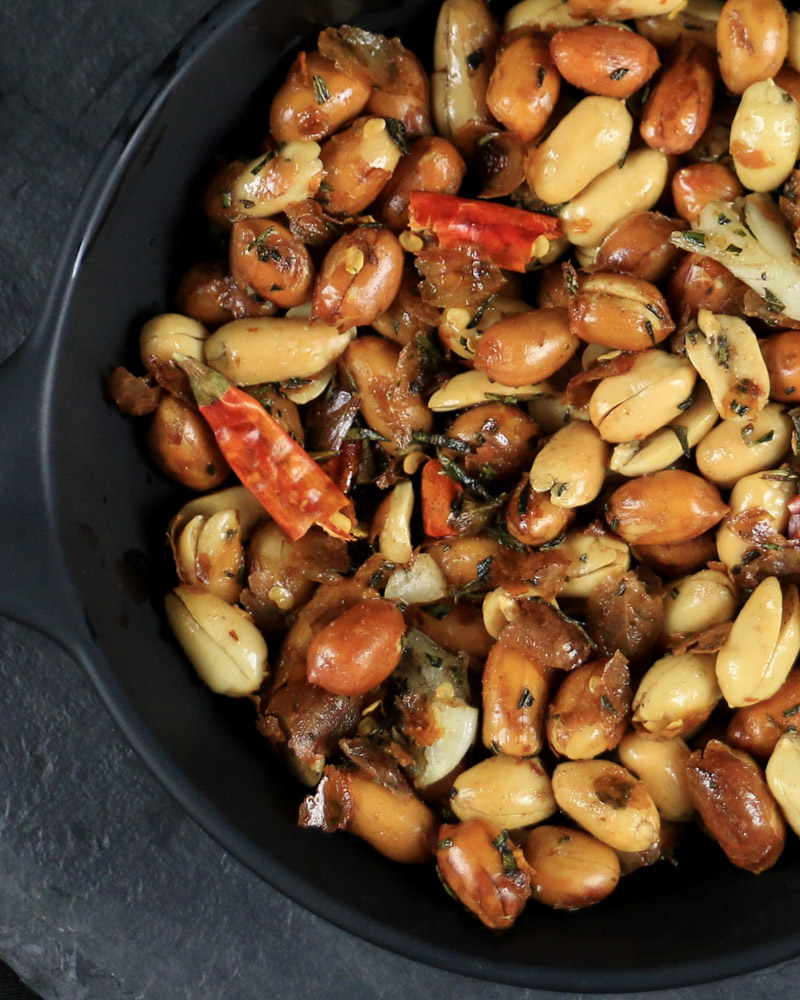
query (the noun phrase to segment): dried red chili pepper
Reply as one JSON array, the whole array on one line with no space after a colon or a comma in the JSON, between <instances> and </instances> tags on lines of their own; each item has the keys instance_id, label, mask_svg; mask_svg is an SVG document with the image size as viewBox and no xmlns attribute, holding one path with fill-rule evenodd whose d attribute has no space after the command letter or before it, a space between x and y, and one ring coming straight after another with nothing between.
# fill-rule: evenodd
<instances>
[{"instance_id":1,"label":"dried red chili pepper","mask_svg":"<svg viewBox=\"0 0 800 1000\"><path fill-rule=\"evenodd\" d=\"M186 356L175 355L174 360L188 376L200 411L213 431L220 449L240 481L261 503L291 540L298 540L316 523L329 534L352 541L353 511L351 503L319 466L254 398L212 369Z\"/></svg>"},{"instance_id":2,"label":"dried red chili pepper","mask_svg":"<svg viewBox=\"0 0 800 1000\"><path fill-rule=\"evenodd\" d=\"M421 475L421 493L423 528L426 535L431 538L456 537L458 532L449 524L454 502L463 491L463 487L447 476L441 463L434 459L429 459L423 467Z\"/></svg>"},{"instance_id":3,"label":"dried red chili pepper","mask_svg":"<svg viewBox=\"0 0 800 1000\"><path fill-rule=\"evenodd\" d=\"M533 245L540 236L557 237L561 235L561 224L559 218L501 204L430 192L412 192L410 198L410 229L421 231L432 231L437 237L440 246L446 249L465 244L472 244L493 263L499 267L522 273L535 257Z\"/></svg>"}]
</instances>

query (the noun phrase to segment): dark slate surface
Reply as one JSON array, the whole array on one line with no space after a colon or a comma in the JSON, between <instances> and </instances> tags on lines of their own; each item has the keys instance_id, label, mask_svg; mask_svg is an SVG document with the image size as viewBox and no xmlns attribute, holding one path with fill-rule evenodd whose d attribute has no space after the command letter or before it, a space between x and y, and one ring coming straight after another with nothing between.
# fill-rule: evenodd
<instances>
[{"instance_id":1,"label":"dark slate surface","mask_svg":"<svg viewBox=\"0 0 800 1000\"><path fill-rule=\"evenodd\" d=\"M426 968L363 943L287 901L232 859L173 803L125 743L79 668L52 643L30 630L0 618L0 955L47 1000L218 1000L260 1000L264 997L391 998L530 1000L558 995L488 985ZM65 223L100 148L140 85L182 34L212 5L201 0L15 0L0 11L0 358L19 344L35 320ZM795 996L800 960L732 981L648 996L684 1000L734 1000Z\"/></svg>"}]
</instances>

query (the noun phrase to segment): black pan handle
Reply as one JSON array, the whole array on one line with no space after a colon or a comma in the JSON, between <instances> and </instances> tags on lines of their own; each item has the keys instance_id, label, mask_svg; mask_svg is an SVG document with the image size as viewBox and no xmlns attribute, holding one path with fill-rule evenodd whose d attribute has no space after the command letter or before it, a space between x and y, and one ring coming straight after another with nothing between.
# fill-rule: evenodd
<instances>
[{"instance_id":1,"label":"black pan handle","mask_svg":"<svg viewBox=\"0 0 800 1000\"><path fill-rule=\"evenodd\" d=\"M0 545L0 613L32 626L53 638L68 649L73 648L72 638L79 634L79 614L58 542L54 513L54 499L46 482L48 382L44 367L53 361L48 355L44 323L0 367L0 432L2 439L0 450L0 523L3 527Z\"/></svg>"}]
</instances>

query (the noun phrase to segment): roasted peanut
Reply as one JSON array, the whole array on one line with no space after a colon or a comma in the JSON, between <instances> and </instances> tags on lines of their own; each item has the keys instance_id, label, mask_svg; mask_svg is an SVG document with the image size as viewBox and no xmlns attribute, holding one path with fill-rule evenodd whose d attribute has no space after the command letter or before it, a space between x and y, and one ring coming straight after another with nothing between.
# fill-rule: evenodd
<instances>
[{"instance_id":1,"label":"roasted peanut","mask_svg":"<svg viewBox=\"0 0 800 1000\"><path fill-rule=\"evenodd\" d=\"M758 873L765 871L776 862L783 848L785 837L785 822L768 786L763 773L754 760L740 751L733 750L720 741L711 739L702 750L696 750L689 757L687 770L690 793L705 826L734 865Z\"/></svg>"},{"instance_id":2,"label":"roasted peanut","mask_svg":"<svg viewBox=\"0 0 800 1000\"><path fill-rule=\"evenodd\" d=\"M694 813L694 805L689 793L686 766L691 750L680 737L659 741L649 739L635 732L629 732L618 745L618 752L621 763L644 783L663 819L673 822L687 822Z\"/></svg>"},{"instance_id":3,"label":"roasted peanut","mask_svg":"<svg viewBox=\"0 0 800 1000\"><path fill-rule=\"evenodd\" d=\"M180 312L207 327L216 327L236 318L248 316L267 316L276 314L280 309L274 302L264 299L240 287L233 278L226 263L221 261L208 261L194 265L185 272L175 296L175 303Z\"/></svg>"},{"instance_id":4,"label":"roasted peanut","mask_svg":"<svg viewBox=\"0 0 800 1000\"><path fill-rule=\"evenodd\" d=\"M565 234L571 243L577 246L590 246L599 244L620 221L632 213L651 210L661 196L667 181L668 171L668 157L658 150L638 149L628 155L621 165L616 164L594 178L585 189L565 205L560 214Z\"/></svg>"},{"instance_id":5,"label":"roasted peanut","mask_svg":"<svg viewBox=\"0 0 800 1000\"><path fill-rule=\"evenodd\" d=\"M506 39L498 52L486 95L487 108L497 120L526 143L533 141L541 134L556 104L560 91L560 76L554 65L547 37L531 32L523 31Z\"/></svg>"},{"instance_id":6,"label":"roasted peanut","mask_svg":"<svg viewBox=\"0 0 800 1000\"><path fill-rule=\"evenodd\" d=\"M766 766L766 777L768 786L779 805L785 818L794 831L800 836L800 738L796 729L791 729L781 735Z\"/></svg>"},{"instance_id":7,"label":"roasted peanut","mask_svg":"<svg viewBox=\"0 0 800 1000\"><path fill-rule=\"evenodd\" d=\"M566 425L549 439L538 453L531 468L530 477L531 487L538 492L549 492L552 503L560 507L570 508L588 504L597 497L604 483L609 449L595 427L583 421L576 421Z\"/></svg>"},{"instance_id":8,"label":"roasted peanut","mask_svg":"<svg viewBox=\"0 0 800 1000\"><path fill-rule=\"evenodd\" d=\"M388 599L409 606L416 604L428 604L444 600L449 596L446 581L440 568L428 553L418 553L409 557L408 565L397 565L390 574L384 589L384 596Z\"/></svg>"},{"instance_id":9,"label":"roasted peanut","mask_svg":"<svg viewBox=\"0 0 800 1000\"><path fill-rule=\"evenodd\" d=\"M769 375L770 397L781 402L792 403L800 391L800 331L788 330L760 339L759 344Z\"/></svg>"},{"instance_id":10,"label":"roasted peanut","mask_svg":"<svg viewBox=\"0 0 800 1000\"><path fill-rule=\"evenodd\" d=\"M218 486L229 476L229 467L216 442L213 432L198 410L170 394L163 394L152 418L147 437L148 448L154 461L165 475L191 489L201 492Z\"/></svg>"},{"instance_id":11,"label":"roasted peanut","mask_svg":"<svg viewBox=\"0 0 800 1000\"><path fill-rule=\"evenodd\" d=\"M571 17L562 0L521 0L508 11L504 24L504 33L509 34L519 28L525 27L551 34L561 28L579 26L587 21Z\"/></svg>"},{"instance_id":12,"label":"roasted peanut","mask_svg":"<svg viewBox=\"0 0 800 1000\"><path fill-rule=\"evenodd\" d=\"M314 278L314 268L309 254L304 244L293 236L289 230L276 222L252 219L236 221L232 227L229 251L229 262L232 275L240 288L246 288L284 308L300 305L309 299Z\"/></svg>"},{"instance_id":13,"label":"roasted peanut","mask_svg":"<svg viewBox=\"0 0 800 1000\"><path fill-rule=\"evenodd\" d=\"M800 102L800 72L791 67L786 63L774 77L774 82L781 88L791 95L796 101Z\"/></svg>"},{"instance_id":14,"label":"roasted peanut","mask_svg":"<svg viewBox=\"0 0 800 1000\"><path fill-rule=\"evenodd\" d=\"M415 191L457 194L466 173L466 166L461 155L452 143L438 136L428 136L417 140L411 146L408 153L400 160L391 177L383 187L376 201L376 215L393 233L399 233L408 226L410 194Z\"/></svg>"},{"instance_id":15,"label":"roasted peanut","mask_svg":"<svg viewBox=\"0 0 800 1000\"><path fill-rule=\"evenodd\" d=\"M414 489L411 481L404 481L399 483L388 493L376 512L370 537L376 536L378 540L378 550L389 562L404 564L411 559L413 548L411 538L410 524L414 506Z\"/></svg>"},{"instance_id":16,"label":"roasted peanut","mask_svg":"<svg viewBox=\"0 0 800 1000\"><path fill-rule=\"evenodd\" d=\"M465 455L444 447L443 453L454 460L461 458L465 471L478 476L487 469L491 469L494 481L504 482L517 477L532 462L537 434L537 427L530 417L519 409L499 402L489 402L470 409L456 417L447 430L447 437L462 442L471 449Z\"/></svg>"},{"instance_id":17,"label":"roasted peanut","mask_svg":"<svg viewBox=\"0 0 800 1000\"><path fill-rule=\"evenodd\" d=\"M236 511L241 539L246 541L250 539L254 529L261 520L268 516L262 505L249 490L240 485L222 489L196 497L184 504L169 524L167 534L173 544L176 533L193 518L200 514L207 519L219 512L230 508Z\"/></svg>"},{"instance_id":18,"label":"roasted peanut","mask_svg":"<svg viewBox=\"0 0 800 1000\"><path fill-rule=\"evenodd\" d=\"M628 725L632 694L629 671L624 656L618 653L609 658L584 664L567 674L559 686L550 704L547 719L547 735L550 748L557 756L577 760L592 758L616 748Z\"/></svg>"},{"instance_id":19,"label":"roasted peanut","mask_svg":"<svg viewBox=\"0 0 800 1000\"><path fill-rule=\"evenodd\" d=\"M530 872L521 850L509 839L505 830L488 820L476 817L457 824L445 824L440 828L437 855L437 865L440 876L461 902L489 928L503 929L511 926L524 907L530 894Z\"/></svg>"},{"instance_id":20,"label":"roasted peanut","mask_svg":"<svg viewBox=\"0 0 800 1000\"><path fill-rule=\"evenodd\" d=\"M695 454L698 469L703 476L723 488L731 488L745 476L771 468L778 464L789 450L793 424L780 404L770 403L752 421L742 424L728 420L721 422L706 435L698 445Z\"/></svg>"},{"instance_id":21,"label":"roasted peanut","mask_svg":"<svg viewBox=\"0 0 800 1000\"><path fill-rule=\"evenodd\" d=\"M383 445L390 454L411 443L413 431L430 432L433 422L433 415L418 393L402 387L398 367L401 348L380 337L366 336L352 342L345 354L344 364L357 385L361 398L360 407L362 415L370 427L385 437Z\"/></svg>"},{"instance_id":22,"label":"roasted peanut","mask_svg":"<svg viewBox=\"0 0 800 1000\"><path fill-rule=\"evenodd\" d=\"M642 782L638 781L626 768L606 760L567 761L556 766L552 779L553 792L559 807L589 833L618 851L639 851L648 849L659 839L660 819L654 803Z\"/></svg>"},{"instance_id":23,"label":"roasted peanut","mask_svg":"<svg viewBox=\"0 0 800 1000\"><path fill-rule=\"evenodd\" d=\"M270 109L270 131L278 143L286 143L295 140L318 140L330 135L344 123L358 114L364 107L370 95L370 84L365 78L345 73L338 69L335 63L316 52L302 52L292 65L283 84L276 93Z\"/></svg>"},{"instance_id":24,"label":"roasted peanut","mask_svg":"<svg viewBox=\"0 0 800 1000\"><path fill-rule=\"evenodd\" d=\"M759 702L774 695L785 681L800 651L800 600L795 585L782 586L776 577L768 577L759 584L747 600L735 620L732 631L717 655L716 669L719 685L729 706L734 708Z\"/></svg>"},{"instance_id":25,"label":"roasted peanut","mask_svg":"<svg viewBox=\"0 0 800 1000\"><path fill-rule=\"evenodd\" d=\"M800 148L800 104L788 93L770 79L750 84L743 94L731 127L730 149L736 174L744 186L752 191L765 192L776 188L786 180L794 167Z\"/></svg>"},{"instance_id":26,"label":"roasted peanut","mask_svg":"<svg viewBox=\"0 0 800 1000\"><path fill-rule=\"evenodd\" d=\"M624 99L632 95L650 79L659 67L660 63L657 51L647 39L619 25L607 24L594 24L560 30L553 35L550 45L553 60L559 72L569 83L592 94Z\"/></svg>"},{"instance_id":27,"label":"roasted peanut","mask_svg":"<svg viewBox=\"0 0 800 1000\"><path fill-rule=\"evenodd\" d=\"M565 580L559 592L561 596L572 598L588 598L595 587L600 581L609 577L621 578L630 566L630 552L626 543L613 536L590 529L570 531L564 540L554 548L569 560Z\"/></svg>"},{"instance_id":28,"label":"roasted peanut","mask_svg":"<svg viewBox=\"0 0 800 1000\"><path fill-rule=\"evenodd\" d=\"M716 45L721 76L728 90L741 95L751 84L772 78L780 68L786 57L788 49L788 23L786 11L780 0L759 0L758 4L750 0L727 0L722 9L717 24Z\"/></svg>"},{"instance_id":29,"label":"roasted peanut","mask_svg":"<svg viewBox=\"0 0 800 1000\"><path fill-rule=\"evenodd\" d=\"M522 483L511 493L506 510L506 527L510 534L523 544L537 547L553 541L562 536L574 519L574 512L566 508L558 507L550 501L548 494L535 492L530 485L529 477L525 476Z\"/></svg>"},{"instance_id":30,"label":"roasted peanut","mask_svg":"<svg viewBox=\"0 0 800 1000\"><path fill-rule=\"evenodd\" d=\"M503 319L491 326L479 339L475 350L474 363L476 369L483 372L493 380L512 387L538 383L548 378L562 367L576 351L579 341L570 328L570 320L567 311L562 309L533 310Z\"/></svg>"},{"instance_id":31,"label":"roasted peanut","mask_svg":"<svg viewBox=\"0 0 800 1000\"><path fill-rule=\"evenodd\" d=\"M725 420L741 421L754 419L767 403L769 396L769 375L755 335L749 325L737 316L715 315L705 308L698 311L697 326L690 326L686 334L686 355L708 387L720 415Z\"/></svg>"},{"instance_id":32,"label":"roasted peanut","mask_svg":"<svg viewBox=\"0 0 800 1000\"><path fill-rule=\"evenodd\" d=\"M784 732L797 727L797 716L800 709L800 670L794 668L774 695L755 704L739 708L732 716L727 729L726 740L731 746L744 751L763 761L767 760Z\"/></svg>"},{"instance_id":33,"label":"roasted peanut","mask_svg":"<svg viewBox=\"0 0 800 1000\"><path fill-rule=\"evenodd\" d=\"M433 608L419 607L414 610L413 620L424 633L435 642L450 651L466 653L472 662L484 663L495 640L486 632L479 606L462 601L455 603L445 600Z\"/></svg>"},{"instance_id":34,"label":"roasted peanut","mask_svg":"<svg viewBox=\"0 0 800 1000\"><path fill-rule=\"evenodd\" d=\"M417 271L411 265L405 264L403 271L399 290L387 310L375 319L372 324L373 329L382 335L404 346L414 341L418 334L427 335L435 329L440 317L440 310L422 301L419 288Z\"/></svg>"},{"instance_id":35,"label":"roasted peanut","mask_svg":"<svg viewBox=\"0 0 800 1000\"><path fill-rule=\"evenodd\" d=\"M351 332L340 333L337 329L319 323L312 325L306 317L267 317L235 320L219 328L205 343L205 362L238 385L252 385L315 376L343 353L351 339Z\"/></svg>"},{"instance_id":36,"label":"roasted peanut","mask_svg":"<svg viewBox=\"0 0 800 1000\"><path fill-rule=\"evenodd\" d=\"M540 588L533 584L522 581L508 581L485 595L481 608L484 625L487 631L493 638L497 639L503 630L509 623L517 620L522 613L524 605L533 598L543 599Z\"/></svg>"},{"instance_id":37,"label":"roasted peanut","mask_svg":"<svg viewBox=\"0 0 800 1000\"><path fill-rule=\"evenodd\" d=\"M569 312L570 331L586 343L599 344L614 349L642 351L664 340L675 329L667 305L658 289L648 282L633 276L608 273L596 273L586 279L577 293L571 297Z\"/></svg>"},{"instance_id":38,"label":"roasted peanut","mask_svg":"<svg viewBox=\"0 0 800 1000\"><path fill-rule=\"evenodd\" d=\"M667 15L679 9L683 5L677 0L567 0L567 9L573 17L586 17L596 20L623 20L661 15Z\"/></svg>"},{"instance_id":39,"label":"roasted peanut","mask_svg":"<svg viewBox=\"0 0 800 1000\"><path fill-rule=\"evenodd\" d=\"M533 757L541 751L545 737L545 718L552 671L508 648L500 642L496 642L490 652L482 675L482 737L483 745L497 753L517 757Z\"/></svg>"},{"instance_id":40,"label":"roasted peanut","mask_svg":"<svg viewBox=\"0 0 800 1000\"><path fill-rule=\"evenodd\" d=\"M328 212L335 214L356 215L366 209L375 199L389 180L401 157L401 149L393 138L385 120L377 117L364 117L357 120L346 129L334 135L322 144L320 155L323 166L322 180L317 196Z\"/></svg>"},{"instance_id":41,"label":"roasted peanut","mask_svg":"<svg viewBox=\"0 0 800 1000\"><path fill-rule=\"evenodd\" d=\"M199 514L191 518L179 532L172 536L176 568L181 583L205 589L232 605L238 598L242 587L244 560L238 514L234 508L226 508L208 517Z\"/></svg>"},{"instance_id":42,"label":"roasted peanut","mask_svg":"<svg viewBox=\"0 0 800 1000\"><path fill-rule=\"evenodd\" d=\"M444 412L463 409L483 403L490 400L507 397L525 400L533 398L547 392L549 387L544 383L513 387L494 382L482 372L468 371L454 376L443 386L431 395L428 401L429 408L434 412Z\"/></svg>"},{"instance_id":43,"label":"roasted peanut","mask_svg":"<svg viewBox=\"0 0 800 1000\"><path fill-rule=\"evenodd\" d=\"M641 211L633 213L622 220L608 233L599 246L590 271L608 271L628 274L635 278L651 283L660 281L670 274L681 255L679 249L669 242L670 234L681 227L680 222L656 212Z\"/></svg>"},{"instance_id":44,"label":"roasted peanut","mask_svg":"<svg viewBox=\"0 0 800 1000\"><path fill-rule=\"evenodd\" d=\"M614 443L640 440L681 415L681 407L691 395L696 376L691 366L686 360L659 350L640 351L629 371L619 375L607 377L599 381L590 398L589 407L590 418L604 440Z\"/></svg>"},{"instance_id":45,"label":"roasted peanut","mask_svg":"<svg viewBox=\"0 0 800 1000\"><path fill-rule=\"evenodd\" d=\"M567 114L541 143L531 151L526 162L526 181L538 198L549 204L559 204L573 198L606 169L617 165L623 158L628 148L632 129L632 119L622 101L607 97L591 96L583 99ZM586 148L592 148L592 157L586 156Z\"/></svg>"},{"instance_id":46,"label":"roasted peanut","mask_svg":"<svg viewBox=\"0 0 800 1000\"><path fill-rule=\"evenodd\" d=\"M521 300L503 296L492 300L486 307L468 308L455 307L446 309L442 312L438 330L440 340L448 350L459 357L469 360L474 358L478 342L483 333L496 323L505 318L531 312L530 306Z\"/></svg>"},{"instance_id":47,"label":"roasted peanut","mask_svg":"<svg viewBox=\"0 0 800 1000\"><path fill-rule=\"evenodd\" d=\"M740 312L747 287L726 268L714 260L696 253L687 253L679 263L667 288L666 297L671 313L680 329L703 308L715 314L726 314Z\"/></svg>"},{"instance_id":48,"label":"roasted peanut","mask_svg":"<svg viewBox=\"0 0 800 1000\"><path fill-rule=\"evenodd\" d=\"M498 542L487 536L482 536L455 538L442 542L437 542L427 546L425 550L430 553L442 570L450 587L457 590L481 578L487 588L497 585L497 580L493 569L500 547Z\"/></svg>"},{"instance_id":49,"label":"roasted peanut","mask_svg":"<svg viewBox=\"0 0 800 1000\"><path fill-rule=\"evenodd\" d=\"M588 405L577 405L567 402L564 392L555 390L547 383L542 383L543 391L531 397L528 403L528 411L537 423L543 434L554 434L571 421L581 420L589 422Z\"/></svg>"},{"instance_id":50,"label":"roasted peanut","mask_svg":"<svg viewBox=\"0 0 800 1000\"><path fill-rule=\"evenodd\" d=\"M654 87L642 113L640 133L647 146L672 155L680 155L692 148L708 126L713 102L716 68L713 52L701 43L685 39L680 41L671 55L668 63Z\"/></svg>"},{"instance_id":51,"label":"roasted peanut","mask_svg":"<svg viewBox=\"0 0 800 1000\"><path fill-rule=\"evenodd\" d=\"M724 0L689 0L685 5L671 13L636 19L635 29L659 48L669 49L682 38L687 37L706 46L714 53L716 46L716 26Z\"/></svg>"},{"instance_id":52,"label":"roasted peanut","mask_svg":"<svg viewBox=\"0 0 800 1000\"><path fill-rule=\"evenodd\" d=\"M745 194L744 189L735 174L725 165L718 163L696 163L681 168L674 174L671 187L673 200L677 214L693 225L697 224L702 209L713 201L731 201Z\"/></svg>"},{"instance_id":53,"label":"roasted peanut","mask_svg":"<svg viewBox=\"0 0 800 1000\"><path fill-rule=\"evenodd\" d=\"M662 627L664 635L669 637L688 636L702 631L712 626L733 620L737 607L736 589L727 576L718 570L705 569L675 581L664 593L662 600L664 613Z\"/></svg>"},{"instance_id":54,"label":"roasted peanut","mask_svg":"<svg viewBox=\"0 0 800 1000\"><path fill-rule=\"evenodd\" d=\"M168 621L179 643L202 680L215 692L235 697L244 696L256 690L265 679L267 668L267 645L262 635L246 612L207 591L180 586L165 597L165 608Z\"/></svg>"},{"instance_id":55,"label":"roasted peanut","mask_svg":"<svg viewBox=\"0 0 800 1000\"><path fill-rule=\"evenodd\" d=\"M715 671L715 655L685 653L658 659L643 676L633 700L633 723L636 731L644 736L661 740L691 735L706 721L721 697Z\"/></svg>"},{"instance_id":56,"label":"roasted peanut","mask_svg":"<svg viewBox=\"0 0 800 1000\"><path fill-rule=\"evenodd\" d=\"M795 481L777 469L753 474L738 481L731 492L729 500L731 518L746 511L758 511L761 515L759 519L768 528L780 533L786 532L789 516L787 505L797 492ZM717 546L718 558L732 571L741 567L742 557L750 547L747 541L734 532L724 520L717 533Z\"/></svg>"},{"instance_id":57,"label":"roasted peanut","mask_svg":"<svg viewBox=\"0 0 800 1000\"><path fill-rule=\"evenodd\" d=\"M318 633L309 645L307 655L307 674L309 681L335 694L350 696L365 692L384 681L399 662L402 654L401 640L406 628L401 612L390 601L379 599L365 601L346 611Z\"/></svg>"},{"instance_id":58,"label":"roasted peanut","mask_svg":"<svg viewBox=\"0 0 800 1000\"><path fill-rule=\"evenodd\" d=\"M152 374L166 370L177 371L172 355L181 353L197 360L204 360L204 345L209 335L205 326L193 319L178 313L163 313L153 317L142 326L139 339L140 357L145 369Z\"/></svg>"},{"instance_id":59,"label":"roasted peanut","mask_svg":"<svg viewBox=\"0 0 800 1000\"><path fill-rule=\"evenodd\" d=\"M504 829L515 829L540 823L557 811L549 777L537 758L521 759L499 755L484 760L464 771L454 781L449 803L456 816L462 821L477 817L484 818Z\"/></svg>"},{"instance_id":60,"label":"roasted peanut","mask_svg":"<svg viewBox=\"0 0 800 1000\"><path fill-rule=\"evenodd\" d=\"M788 12L788 26L789 34L787 54L787 63L795 71L800 72L800 12L794 11Z\"/></svg>"},{"instance_id":61,"label":"roasted peanut","mask_svg":"<svg viewBox=\"0 0 800 1000\"><path fill-rule=\"evenodd\" d=\"M611 893L618 883L620 875L620 866L616 852L606 844L584 832L569 827L544 825L529 832L522 841L524 855L532 869L532 895L539 902L557 909L577 909L599 902Z\"/></svg>"},{"instance_id":62,"label":"roasted peanut","mask_svg":"<svg viewBox=\"0 0 800 1000\"><path fill-rule=\"evenodd\" d=\"M632 552L638 560L666 577L674 577L700 570L717 555L714 535L711 531L683 543L639 545L632 547Z\"/></svg>"},{"instance_id":63,"label":"roasted peanut","mask_svg":"<svg viewBox=\"0 0 800 1000\"><path fill-rule=\"evenodd\" d=\"M659 544L683 542L699 536L717 524L728 511L717 489L697 475L680 470L667 469L649 476L643 476L623 484L609 498L606 517L610 527L630 544Z\"/></svg>"},{"instance_id":64,"label":"roasted peanut","mask_svg":"<svg viewBox=\"0 0 800 1000\"><path fill-rule=\"evenodd\" d=\"M315 196L322 178L323 165L319 158L320 146L313 140L300 139L290 142L286 142L243 165L233 181L219 193L223 204L237 217L265 218L282 212L289 206Z\"/></svg>"},{"instance_id":65,"label":"roasted peanut","mask_svg":"<svg viewBox=\"0 0 800 1000\"><path fill-rule=\"evenodd\" d=\"M312 318L342 331L354 326L368 325L376 320L388 309L398 293L403 275L403 251L396 237L389 230L359 227L340 238L328 251L320 269L313 293Z\"/></svg>"}]
</instances>

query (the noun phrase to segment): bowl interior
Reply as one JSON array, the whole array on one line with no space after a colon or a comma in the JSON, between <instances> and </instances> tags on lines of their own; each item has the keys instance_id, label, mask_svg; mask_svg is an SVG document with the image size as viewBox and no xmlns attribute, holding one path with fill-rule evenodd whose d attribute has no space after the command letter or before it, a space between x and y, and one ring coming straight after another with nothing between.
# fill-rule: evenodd
<instances>
[{"instance_id":1,"label":"bowl interior","mask_svg":"<svg viewBox=\"0 0 800 1000\"><path fill-rule=\"evenodd\" d=\"M278 888L329 919L378 944L455 971L522 986L588 991L660 988L725 976L787 958L800 950L794 919L800 894L798 851L789 849L777 868L759 878L734 869L702 838L679 854L679 866L658 865L625 881L602 906L575 913L559 913L531 904L512 932L496 937L470 918L441 891L432 866L408 869L388 862L355 838L297 830L295 811L304 792L270 755L254 728L250 706L215 697L198 682L163 625L160 600L168 585L163 528L183 500L175 486L162 478L144 456L140 427L122 418L103 396L104 376L118 362L135 366L137 329L143 318L168 308L181 265L196 257L200 231L196 211L188 211L208 164L223 150L254 149L267 130L270 73L287 65L287 53L325 25L351 21L413 40L415 49L430 49L436 4L313 0L281 5L249 0L226 3L188 40L174 61L174 75L115 166L107 163L108 186L95 205L83 205L87 233L79 269L67 287L55 328L46 433L49 483L58 531L89 629L81 656L128 735L162 780L221 843Z\"/></svg>"}]
</instances>

